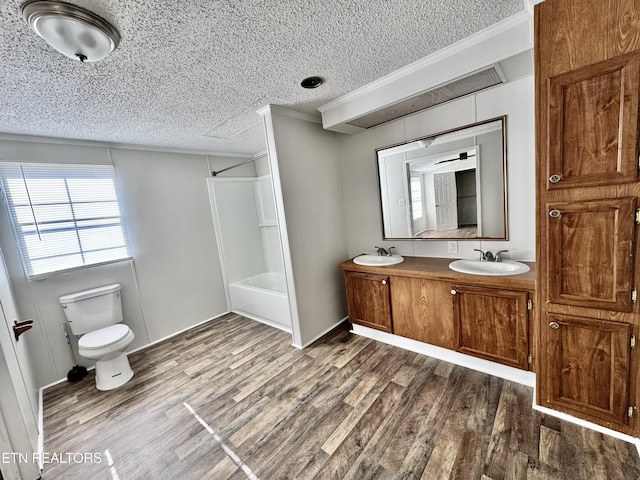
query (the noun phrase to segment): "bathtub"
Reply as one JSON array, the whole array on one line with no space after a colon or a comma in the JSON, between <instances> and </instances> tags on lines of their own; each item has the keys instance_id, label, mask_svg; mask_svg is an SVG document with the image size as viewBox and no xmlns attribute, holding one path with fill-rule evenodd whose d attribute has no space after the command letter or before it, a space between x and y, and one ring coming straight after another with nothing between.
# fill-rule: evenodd
<instances>
[{"instance_id":1,"label":"bathtub","mask_svg":"<svg viewBox=\"0 0 640 480\"><path fill-rule=\"evenodd\" d=\"M228 284L232 311L256 320L290 332L291 328L291 320L285 278L283 273L269 272Z\"/></svg>"}]
</instances>

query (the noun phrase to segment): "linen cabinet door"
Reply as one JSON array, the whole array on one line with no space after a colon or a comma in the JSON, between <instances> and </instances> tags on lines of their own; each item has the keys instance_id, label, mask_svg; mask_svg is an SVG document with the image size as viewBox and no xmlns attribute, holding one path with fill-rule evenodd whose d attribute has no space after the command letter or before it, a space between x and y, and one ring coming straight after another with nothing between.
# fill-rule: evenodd
<instances>
[{"instance_id":1,"label":"linen cabinet door","mask_svg":"<svg viewBox=\"0 0 640 480\"><path fill-rule=\"evenodd\" d=\"M631 311L632 307L631 292L633 288L633 268L634 262L630 261L633 252L636 198L618 198L579 202L561 202L547 204L547 234L548 238L546 243L548 295L549 301L553 303L619 311Z\"/></svg>"},{"instance_id":2,"label":"linen cabinet door","mask_svg":"<svg viewBox=\"0 0 640 480\"><path fill-rule=\"evenodd\" d=\"M640 56L633 54L610 59L553 77L548 80L548 116L547 189L606 185L635 182L637 178L638 162L636 154L638 123L638 92L640 85Z\"/></svg>"},{"instance_id":3,"label":"linen cabinet door","mask_svg":"<svg viewBox=\"0 0 640 480\"><path fill-rule=\"evenodd\" d=\"M529 349L528 334L528 292L466 285L453 285L451 292L453 299L454 318L459 327L459 342L458 351L521 369L527 369Z\"/></svg>"},{"instance_id":4,"label":"linen cabinet door","mask_svg":"<svg viewBox=\"0 0 640 480\"><path fill-rule=\"evenodd\" d=\"M392 332L390 301L389 276L352 272L345 272L345 278L349 319L351 322L390 333Z\"/></svg>"},{"instance_id":5,"label":"linen cabinet door","mask_svg":"<svg viewBox=\"0 0 640 480\"><path fill-rule=\"evenodd\" d=\"M621 425L628 425L629 386L631 325L624 323L560 315L547 315L547 323L542 332L542 350L546 353L543 370L542 395L547 407L561 410L592 421L602 420Z\"/></svg>"}]
</instances>

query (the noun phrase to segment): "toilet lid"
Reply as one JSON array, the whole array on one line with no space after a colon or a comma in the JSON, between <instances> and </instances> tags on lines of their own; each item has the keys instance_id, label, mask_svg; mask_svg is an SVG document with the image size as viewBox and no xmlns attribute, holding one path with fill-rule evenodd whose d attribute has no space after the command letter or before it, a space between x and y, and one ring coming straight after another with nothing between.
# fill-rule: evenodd
<instances>
[{"instance_id":1,"label":"toilet lid","mask_svg":"<svg viewBox=\"0 0 640 480\"><path fill-rule=\"evenodd\" d=\"M80 348L91 350L92 349L100 349L122 340L130 331L129 326L122 324L118 324L87 333L81 337L78 343Z\"/></svg>"}]
</instances>

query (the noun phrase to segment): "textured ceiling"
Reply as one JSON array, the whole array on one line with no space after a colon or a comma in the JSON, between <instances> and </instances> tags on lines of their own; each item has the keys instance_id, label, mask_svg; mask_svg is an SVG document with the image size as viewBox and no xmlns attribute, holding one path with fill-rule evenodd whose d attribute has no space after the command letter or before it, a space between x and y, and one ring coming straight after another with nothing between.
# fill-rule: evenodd
<instances>
[{"instance_id":1,"label":"textured ceiling","mask_svg":"<svg viewBox=\"0 0 640 480\"><path fill-rule=\"evenodd\" d=\"M118 49L98 64L80 64L54 51L25 24L20 14L21 0L2 0L0 8L0 133L21 134L220 152L252 154L265 149L262 124L255 111L268 103L315 115L317 107L525 9L524 0L318 0L314 1L246 0L71 0L75 4L90 9L115 25L123 38ZM302 79L315 74L325 78L325 84L314 90L304 90L298 85Z\"/></svg>"}]
</instances>

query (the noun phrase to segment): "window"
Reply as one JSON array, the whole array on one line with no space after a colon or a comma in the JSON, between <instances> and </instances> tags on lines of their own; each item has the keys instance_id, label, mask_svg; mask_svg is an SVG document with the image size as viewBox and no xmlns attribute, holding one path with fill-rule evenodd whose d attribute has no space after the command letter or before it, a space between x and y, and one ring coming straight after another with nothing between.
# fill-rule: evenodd
<instances>
[{"instance_id":1,"label":"window","mask_svg":"<svg viewBox=\"0 0 640 480\"><path fill-rule=\"evenodd\" d=\"M412 218L414 221L423 218L422 191L422 180L420 176L411 175L410 180L410 194L411 204Z\"/></svg>"},{"instance_id":2,"label":"window","mask_svg":"<svg viewBox=\"0 0 640 480\"><path fill-rule=\"evenodd\" d=\"M113 262L131 258L131 251L117 196L114 167L110 165L21 163L0 163L0 174L2 178L2 185L27 276L33 277L86 266Z\"/></svg>"}]
</instances>

